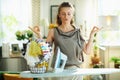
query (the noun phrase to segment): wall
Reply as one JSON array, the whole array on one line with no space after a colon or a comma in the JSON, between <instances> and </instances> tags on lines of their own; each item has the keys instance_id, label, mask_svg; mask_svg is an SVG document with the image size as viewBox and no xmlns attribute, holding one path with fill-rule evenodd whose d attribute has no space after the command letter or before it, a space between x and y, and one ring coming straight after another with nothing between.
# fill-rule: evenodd
<instances>
[{"instance_id":1,"label":"wall","mask_svg":"<svg viewBox=\"0 0 120 80\"><path fill-rule=\"evenodd\" d=\"M96 25L97 21L96 19L97 13L97 0L40 0L40 19L47 18L50 23L50 6L53 5L58 5L62 3L63 1L67 1L72 3L75 7L75 23L77 27L80 27L81 24L84 29L86 26L87 30L86 33L87 31L87 38L89 34L89 32L94 25ZM46 34L47 36L48 31L47 27L46 30Z\"/></svg>"},{"instance_id":2,"label":"wall","mask_svg":"<svg viewBox=\"0 0 120 80\"><path fill-rule=\"evenodd\" d=\"M39 26L40 24L40 0L32 0L32 26L37 26L35 25Z\"/></svg>"}]
</instances>

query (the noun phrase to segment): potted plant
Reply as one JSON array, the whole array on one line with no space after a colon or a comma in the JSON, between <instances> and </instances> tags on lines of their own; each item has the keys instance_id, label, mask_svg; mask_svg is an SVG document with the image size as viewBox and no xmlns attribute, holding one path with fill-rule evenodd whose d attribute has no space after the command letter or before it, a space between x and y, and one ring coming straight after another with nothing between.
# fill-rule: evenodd
<instances>
[{"instance_id":1,"label":"potted plant","mask_svg":"<svg viewBox=\"0 0 120 80\"><path fill-rule=\"evenodd\" d=\"M118 57L111 57L110 61L114 62L114 66L115 68L119 68L120 64L120 58Z\"/></svg>"},{"instance_id":2,"label":"potted plant","mask_svg":"<svg viewBox=\"0 0 120 80\"><path fill-rule=\"evenodd\" d=\"M23 41L27 40L27 44L26 42L24 44L23 42L23 47L22 52L24 56L26 52L27 45L29 43L33 36L33 32L29 30L27 30L19 31L19 30L15 32L15 33L17 40L22 41Z\"/></svg>"},{"instance_id":3,"label":"potted plant","mask_svg":"<svg viewBox=\"0 0 120 80\"><path fill-rule=\"evenodd\" d=\"M16 34L17 40L26 40L24 39L30 40L28 39L32 38L33 34L33 32L29 30L19 31L20 30L16 31L15 36Z\"/></svg>"}]
</instances>

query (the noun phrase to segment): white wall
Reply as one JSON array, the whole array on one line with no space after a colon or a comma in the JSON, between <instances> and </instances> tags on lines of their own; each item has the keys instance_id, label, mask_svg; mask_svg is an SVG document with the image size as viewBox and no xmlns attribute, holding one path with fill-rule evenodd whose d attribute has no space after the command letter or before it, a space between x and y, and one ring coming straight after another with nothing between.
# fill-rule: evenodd
<instances>
[{"instance_id":1,"label":"white wall","mask_svg":"<svg viewBox=\"0 0 120 80\"><path fill-rule=\"evenodd\" d=\"M75 23L77 27L80 27L81 24L83 27L83 28L86 27L88 31L87 31L88 33L90 29L95 25L96 25L96 20L97 12L96 8L97 10L97 0L41 0L40 4L41 6L40 14L41 12L40 17L41 19L46 18L47 18L50 23L50 6L53 5L58 5L65 1L71 2L75 7ZM89 36L89 33L88 34Z\"/></svg>"},{"instance_id":2,"label":"white wall","mask_svg":"<svg viewBox=\"0 0 120 80\"><path fill-rule=\"evenodd\" d=\"M85 34L87 38L89 37L89 33L91 29L93 26L97 25L97 13L98 15L97 8L97 0L76 0L76 4L75 2L76 8L76 25L80 27L81 24L84 32L86 28L86 33Z\"/></svg>"}]
</instances>

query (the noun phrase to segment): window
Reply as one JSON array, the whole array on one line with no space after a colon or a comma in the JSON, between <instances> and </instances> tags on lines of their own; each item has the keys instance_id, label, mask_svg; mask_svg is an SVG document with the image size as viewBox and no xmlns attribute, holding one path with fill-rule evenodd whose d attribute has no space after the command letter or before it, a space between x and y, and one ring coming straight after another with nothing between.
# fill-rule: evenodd
<instances>
[{"instance_id":1,"label":"window","mask_svg":"<svg viewBox=\"0 0 120 80\"><path fill-rule=\"evenodd\" d=\"M118 0L98 0L98 15L101 16L101 15L104 16L118 16L118 27L117 25L118 29L116 30L106 30L100 31L99 38L98 42L103 45L120 45L120 41L119 43L120 39L120 7L119 9L120 6L118 2ZM113 27L115 27L114 25Z\"/></svg>"},{"instance_id":2,"label":"window","mask_svg":"<svg viewBox=\"0 0 120 80\"><path fill-rule=\"evenodd\" d=\"M0 0L1 1L0 4L0 18L1 16L0 21L1 21L0 28L1 32L0 33L0 41L1 39L0 43L2 44L2 42L10 42L10 43L15 41L16 39L15 32L18 30L23 30L28 28L28 27L31 23L31 0Z\"/></svg>"}]
</instances>

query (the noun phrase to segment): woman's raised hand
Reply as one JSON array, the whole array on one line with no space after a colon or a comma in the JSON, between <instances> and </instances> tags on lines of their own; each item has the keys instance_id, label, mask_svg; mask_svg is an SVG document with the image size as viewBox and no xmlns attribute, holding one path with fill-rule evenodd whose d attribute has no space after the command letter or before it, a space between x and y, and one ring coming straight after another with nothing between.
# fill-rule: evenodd
<instances>
[{"instance_id":1,"label":"woman's raised hand","mask_svg":"<svg viewBox=\"0 0 120 80\"><path fill-rule=\"evenodd\" d=\"M32 30L36 35L38 38L42 38L40 32L40 27L38 26L34 26L33 28L29 26L28 28Z\"/></svg>"},{"instance_id":2,"label":"woman's raised hand","mask_svg":"<svg viewBox=\"0 0 120 80\"><path fill-rule=\"evenodd\" d=\"M94 26L91 31L90 36L90 38L93 38L96 33L102 29L103 28L99 28L96 26Z\"/></svg>"},{"instance_id":3,"label":"woman's raised hand","mask_svg":"<svg viewBox=\"0 0 120 80\"><path fill-rule=\"evenodd\" d=\"M37 34L40 33L40 29L39 26L34 26L33 28L31 27L27 27L30 29L35 33Z\"/></svg>"}]
</instances>

